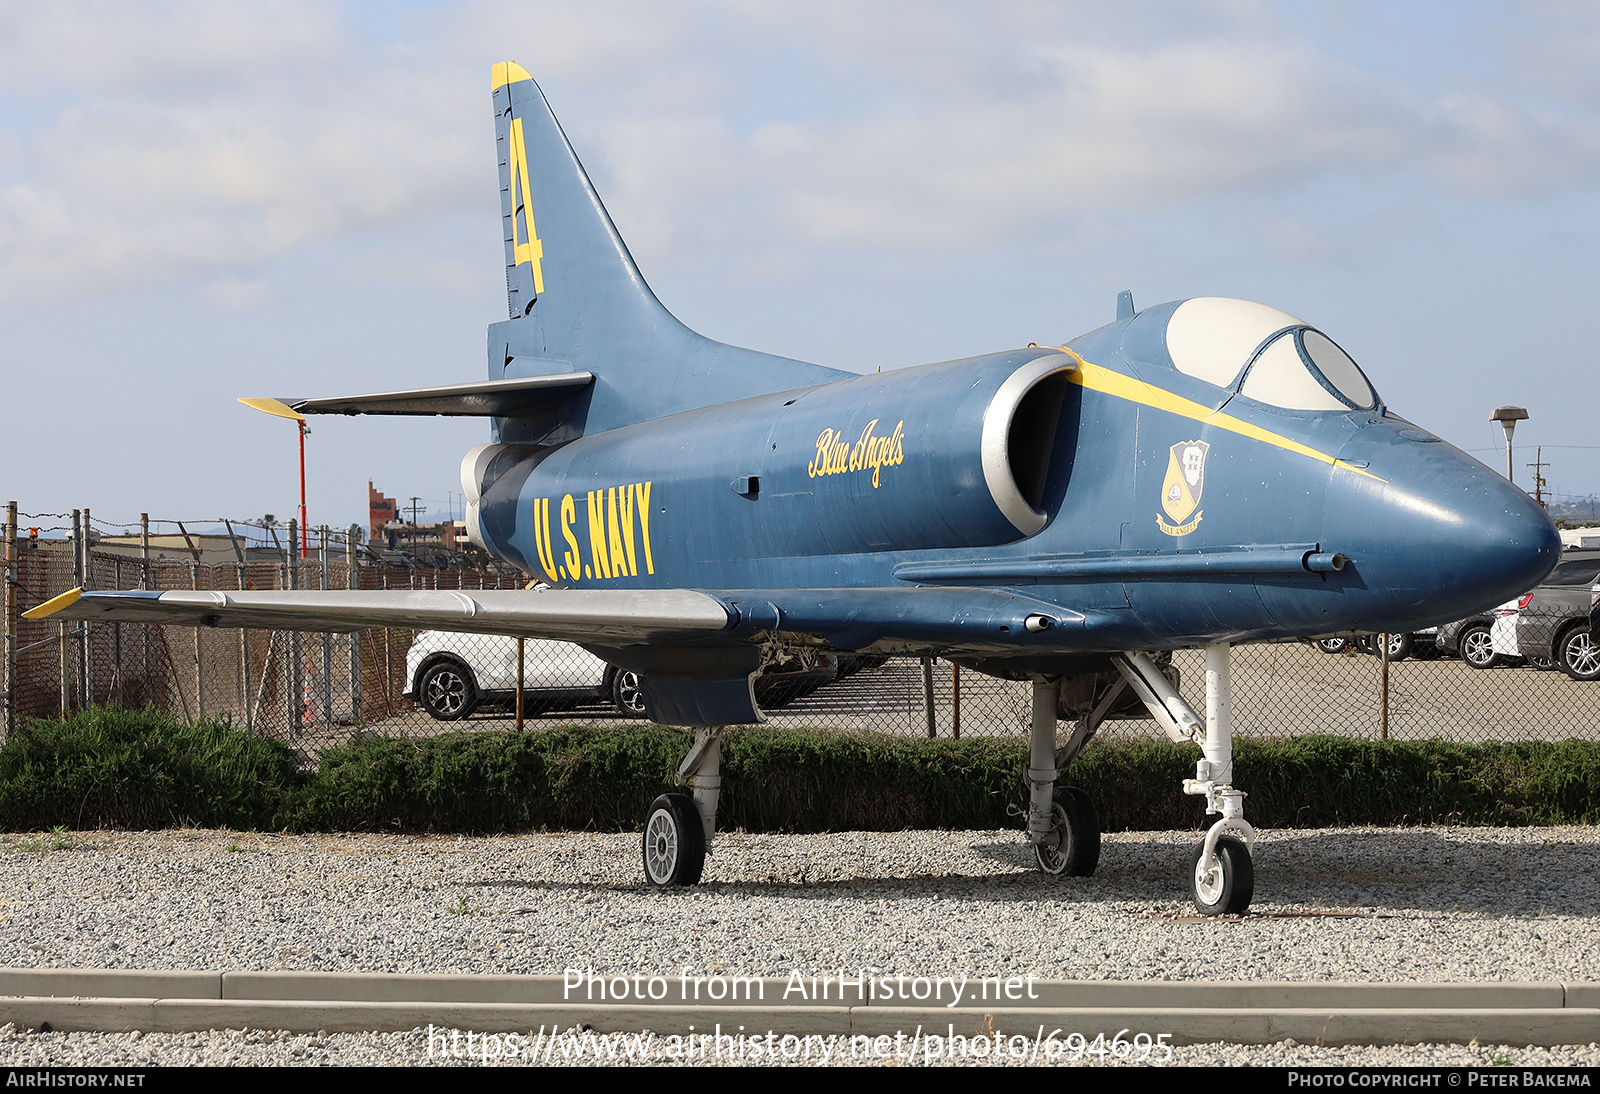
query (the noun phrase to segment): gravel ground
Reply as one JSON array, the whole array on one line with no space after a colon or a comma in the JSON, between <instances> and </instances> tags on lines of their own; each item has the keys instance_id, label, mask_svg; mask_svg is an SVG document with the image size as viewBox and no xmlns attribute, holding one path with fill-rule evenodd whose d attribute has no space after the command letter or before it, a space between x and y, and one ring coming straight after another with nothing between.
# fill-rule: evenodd
<instances>
[{"instance_id":1,"label":"gravel ground","mask_svg":"<svg viewBox=\"0 0 1600 1094\"><path fill-rule=\"evenodd\" d=\"M1194 833L1126 833L1107 836L1100 869L1092 879L1048 878L1035 871L1017 832L849 833L817 836L721 834L702 887L666 893L642 887L637 835L556 834L513 837L285 836L208 831L54 833L0 836L0 965L66 968L226 969L558 974L569 967L624 973L773 975L864 967L897 974L1032 975L1041 979L1224 979L1387 981L1600 980L1600 882L1593 869L1600 828L1485 830L1440 828L1274 831L1256 844L1256 902L1243 920L1205 920L1191 914L1184 873ZM264 1030L170 1035L28 1033L0 1027L0 1064L279 1063L429 1063L427 1033L305 1036ZM1497 1046L1325 1048L1289 1044L1179 1046L1173 1063L1304 1065L1488 1064L1600 1066L1596 1045L1551 1049Z\"/></svg>"}]
</instances>

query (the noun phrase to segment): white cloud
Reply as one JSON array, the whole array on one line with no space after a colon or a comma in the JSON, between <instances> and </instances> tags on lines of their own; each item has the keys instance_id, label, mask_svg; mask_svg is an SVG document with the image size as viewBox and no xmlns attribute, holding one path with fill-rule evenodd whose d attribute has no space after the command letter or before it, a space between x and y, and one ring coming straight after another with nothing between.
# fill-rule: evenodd
<instances>
[{"instance_id":1,"label":"white cloud","mask_svg":"<svg viewBox=\"0 0 1600 1094\"><path fill-rule=\"evenodd\" d=\"M361 10L313 3L0 5L0 263L0 296L56 295L197 277L255 281L263 265L305 244L388 230L403 234L459 211L492 209L486 69L494 60L517 58L540 78L640 256L719 249L736 268L792 269L770 258L779 249L873 246L940 254L1059 236L1092 217L1232 198L1246 208L1332 182L1371 187L1421 187L1468 195L1539 196L1600 178L1600 117L1583 105L1531 104L1495 84L1466 82L1433 97L1327 53L1286 29L1274 6L1248 0L1171 9L1169 5L752 4L736 0L669 6L615 0L583 6L479 0L400 17L376 32ZM1263 217L1261 232L1307 254L1326 225L1298 224L1281 211ZM1572 83L1595 38L1573 33L1560 54L1562 87Z\"/></svg>"}]
</instances>

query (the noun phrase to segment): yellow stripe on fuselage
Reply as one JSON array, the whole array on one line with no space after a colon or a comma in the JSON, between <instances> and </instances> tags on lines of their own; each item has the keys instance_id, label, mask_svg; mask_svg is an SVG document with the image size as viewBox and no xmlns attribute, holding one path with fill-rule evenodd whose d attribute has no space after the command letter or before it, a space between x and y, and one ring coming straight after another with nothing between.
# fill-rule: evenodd
<instances>
[{"instance_id":1,"label":"yellow stripe on fuselage","mask_svg":"<svg viewBox=\"0 0 1600 1094\"><path fill-rule=\"evenodd\" d=\"M1087 388L1245 436L1381 482L1386 480L1325 453L1256 425L1123 374L1088 362L1068 347L1046 347L1059 350L1073 357L1080 365L1069 377L1072 382Z\"/></svg>"}]
</instances>

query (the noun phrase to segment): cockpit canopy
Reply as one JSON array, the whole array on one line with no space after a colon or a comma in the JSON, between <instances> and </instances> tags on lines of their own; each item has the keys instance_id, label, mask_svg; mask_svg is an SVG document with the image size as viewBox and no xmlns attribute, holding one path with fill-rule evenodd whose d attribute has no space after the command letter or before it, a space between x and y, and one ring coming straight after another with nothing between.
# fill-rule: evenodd
<instances>
[{"instance_id":1,"label":"cockpit canopy","mask_svg":"<svg viewBox=\"0 0 1600 1094\"><path fill-rule=\"evenodd\" d=\"M1186 300L1171 315L1166 327L1166 347L1175 368L1180 372L1263 403L1289 410L1322 411L1374 410L1380 400L1355 362L1330 339L1295 316L1261 304L1236 299L1205 297Z\"/></svg>"}]
</instances>

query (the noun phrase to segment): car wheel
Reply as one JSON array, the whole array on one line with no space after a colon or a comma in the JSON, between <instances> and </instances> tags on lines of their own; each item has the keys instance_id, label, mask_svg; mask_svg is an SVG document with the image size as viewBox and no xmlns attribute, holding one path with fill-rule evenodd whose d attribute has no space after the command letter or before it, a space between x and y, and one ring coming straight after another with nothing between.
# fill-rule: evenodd
<instances>
[{"instance_id":1,"label":"car wheel","mask_svg":"<svg viewBox=\"0 0 1600 1094\"><path fill-rule=\"evenodd\" d=\"M1600 679L1600 648L1592 642L1588 630L1580 626L1569 631L1559 642L1559 662L1562 669L1574 680L1589 681Z\"/></svg>"},{"instance_id":2,"label":"car wheel","mask_svg":"<svg viewBox=\"0 0 1600 1094\"><path fill-rule=\"evenodd\" d=\"M1388 635L1388 659L1392 662L1404 660L1411 655L1415 647L1414 641L1409 633L1401 633Z\"/></svg>"},{"instance_id":3,"label":"car wheel","mask_svg":"<svg viewBox=\"0 0 1600 1094\"><path fill-rule=\"evenodd\" d=\"M1350 646L1350 640L1346 638L1328 638L1315 641L1314 645L1323 652L1331 655L1344 653Z\"/></svg>"},{"instance_id":4,"label":"car wheel","mask_svg":"<svg viewBox=\"0 0 1600 1094\"><path fill-rule=\"evenodd\" d=\"M458 661L447 659L433 663L420 675L416 690L421 706L434 719L442 721L458 720L469 715L478 703L477 689L470 670Z\"/></svg>"},{"instance_id":5,"label":"car wheel","mask_svg":"<svg viewBox=\"0 0 1600 1094\"><path fill-rule=\"evenodd\" d=\"M1501 663L1501 656L1494 652L1489 625L1477 624L1463 631L1460 637L1461 658L1474 669L1490 669Z\"/></svg>"},{"instance_id":6,"label":"car wheel","mask_svg":"<svg viewBox=\"0 0 1600 1094\"><path fill-rule=\"evenodd\" d=\"M645 716L645 706L642 693L640 674L626 670L617 670L612 679L612 697L614 705L622 714L630 716Z\"/></svg>"}]
</instances>

